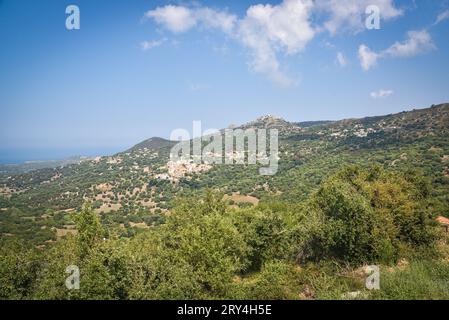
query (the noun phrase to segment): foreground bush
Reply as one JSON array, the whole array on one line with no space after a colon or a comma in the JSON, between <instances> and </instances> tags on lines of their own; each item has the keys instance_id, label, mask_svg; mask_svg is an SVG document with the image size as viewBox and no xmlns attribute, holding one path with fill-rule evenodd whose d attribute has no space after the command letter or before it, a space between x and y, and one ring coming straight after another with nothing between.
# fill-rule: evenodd
<instances>
[{"instance_id":1,"label":"foreground bush","mask_svg":"<svg viewBox=\"0 0 449 320\"><path fill-rule=\"evenodd\" d=\"M299 205L272 201L248 208L231 208L223 199L223 193L209 192L205 195L179 201L167 217L165 224L150 228L130 238L119 236L120 232L112 228L105 229L91 207L87 204L75 217L78 233L42 248L27 247L14 241L2 241L0 251L0 298L5 299L340 299L348 292L363 290L363 279L350 275L361 265L373 263L392 266L403 257L412 258L410 268L384 274L382 291L366 296L377 298L448 298L447 262L442 262L435 249L436 233L428 212L426 181L416 175L393 173L375 167L369 171L356 168L347 168L325 181L308 201ZM79 290L68 290L65 285L66 268L71 265L79 266L81 281ZM437 294L432 294L431 290L439 290Z\"/></svg>"},{"instance_id":2,"label":"foreground bush","mask_svg":"<svg viewBox=\"0 0 449 320\"><path fill-rule=\"evenodd\" d=\"M356 167L351 167L343 170L326 181L313 196L309 204L309 222L312 226L309 233L310 238L305 245L304 252L305 257L316 259L331 258L354 264L359 264L377 262L390 263L398 260L402 253L400 248L409 247L425 247L431 250L436 238L435 229L432 224L431 215L427 203L427 194L422 188L422 179L408 179L399 173L389 173L378 167L374 167L370 170L362 170Z\"/></svg>"}]
</instances>

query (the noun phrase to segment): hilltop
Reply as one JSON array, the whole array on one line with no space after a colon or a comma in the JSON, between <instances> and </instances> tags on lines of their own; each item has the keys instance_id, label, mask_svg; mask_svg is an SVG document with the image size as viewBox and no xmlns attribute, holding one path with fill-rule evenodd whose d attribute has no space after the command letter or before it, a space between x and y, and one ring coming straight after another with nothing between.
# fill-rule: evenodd
<instances>
[{"instance_id":1,"label":"hilltop","mask_svg":"<svg viewBox=\"0 0 449 320\"><path fill-rule=\"evenodd\" d=\"M286 135L301 132L301 128L297 124L289 122L279 117L271 115L266 115L259 117L255 120L242 125L236 128L239 129L250 129L248 128L257 129L277 129L282 135Z\"/></svg>"},{"instance_id":2,"label":"hilltop","mask_svg":"<svg viewBox=\"0 0 449 320\"><path fill-rule=\"evenodd\" d=\"M164 148L170 148L176 144L178 142L168 140L158 137L153 137L151 138L143 141L139 143L124 152L128 153L140 150L145 150L143 149L152 150L158 150Z\"/></svg>"}]
</instances>

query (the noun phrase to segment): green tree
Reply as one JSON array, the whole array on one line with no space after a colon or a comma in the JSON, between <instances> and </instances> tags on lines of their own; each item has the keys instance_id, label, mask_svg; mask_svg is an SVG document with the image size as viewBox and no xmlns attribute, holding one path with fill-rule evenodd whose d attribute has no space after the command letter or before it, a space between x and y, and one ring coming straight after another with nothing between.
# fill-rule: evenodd
<instances>
[{"instance_id":1,"label":"green tree","mask_svg":"<svg viewBox=\"0 0 449 320\"><path fill-rule=\"evenodd\" d=\"M91 250L97 246L101 241L105 235L105 233L100 221L98 215L94 212L90 203L85 203L81 211L75 215L74 219L76 223L78 233L76 238L79 246L80 254L82 257L86 255Z\"/></svg>"},{"instance_id":2,"label":"green tree","mask_svg":"<svg viewBox=\"0 0 449 320\"><path fill-rule=\"evenodd\" d=\"M356 167L347 167L326 181L313 196L309 204L309 210L314 213L310 216L322 224L318 228L316 223L310 223L316 228L310 230L310 237L304 250L317 259L324 257L334 258L356 264L378 261L385 262L396 261L401 254L401 248L405 246L426 246L431 248L436 238L432 224L426 198L428 191L422 190L423 180L419 177L412 178L398 173L389 173L377 166L366 170Z\"/></svg>"},{"instance_id":3,"label":"green tree","mask_svg":"<svg viewBox=\"0 0 449 320\"><path fill-rule=\"evenodd\" d=\"M8 241L2 240L0 243L0 299L25 299L29 298L33 291L35 286L37 274L41 267L36 250L32 248L27 248L24 243L13 240L14 241Z\"/></svg>"}]
</instances>

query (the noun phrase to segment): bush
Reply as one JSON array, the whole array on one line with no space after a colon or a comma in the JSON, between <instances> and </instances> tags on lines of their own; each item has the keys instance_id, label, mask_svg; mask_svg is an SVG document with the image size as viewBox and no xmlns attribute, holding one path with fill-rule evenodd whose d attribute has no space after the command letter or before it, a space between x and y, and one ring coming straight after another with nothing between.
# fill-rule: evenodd
<instances>
[{"instance_id":1,"label":"bush","mask_svg":"<svg viewBox=\"0 0 449 320\"><path fill-rule=\"evenodd\" d=\"M302 286L300 280L300 275L301 271L294 265L280 261L271 261L265 264L264 264L259 273L248 278L241 279L234 284L234 289L229 299L235 299L236 297L239 299L264 300L296 300L300 298L300 293Z\"/></svg>"},{"instance_id":2,"label":"bush","mask_svg":"<svg viewBox=\"0 0 449 320\"><path fill-rule=\"evenodd\" d=\"M432 247L436 237L431 221L426 204L425 193L419 191L416 185L408 181L399 174L388 174L378 167L374 167L370 170L362 170L356 167L351 167L343 170L326 181L313 196L309 204L309 210L315 213L313 217L321 222L321 226L310 231L311 236L304 249L313 259L333 258L354 264L377 262L390 263L396 261L400 256L400 245Z\"/></svg>"},{"instance_id":3,"label":"bush","mask_svg":"<svg viewBox=\"0 0 449 320\"><path fill-rule=\"evenodd\" d=\"M33 291L37 275L40 268L40 264L35 250L26 248L24 244L16 241L3 241L0 242L0 299L25 299L29 297Z\"/></svg>"}]
</instances>

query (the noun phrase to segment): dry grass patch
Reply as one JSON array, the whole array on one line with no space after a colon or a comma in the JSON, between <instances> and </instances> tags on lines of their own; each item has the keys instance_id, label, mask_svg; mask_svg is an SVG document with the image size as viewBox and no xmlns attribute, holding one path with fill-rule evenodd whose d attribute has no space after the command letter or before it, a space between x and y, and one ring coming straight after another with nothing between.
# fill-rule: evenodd
<instances>
[{"instance_id":1,"label":"dry grass patch","mask_svg":"<svg viewBox=\"0 0 449 320\"><path fill-rule=\"evenodd\" d=\"M231 200L235 203L237 204L244 203L249 203L255 206L258 205L259 201L261 201L257 198L252 196L237 194L239 193L234 193L234 194L230 196L226 195L224 196L224 200Z\"/></svg>"}]
</instances>

